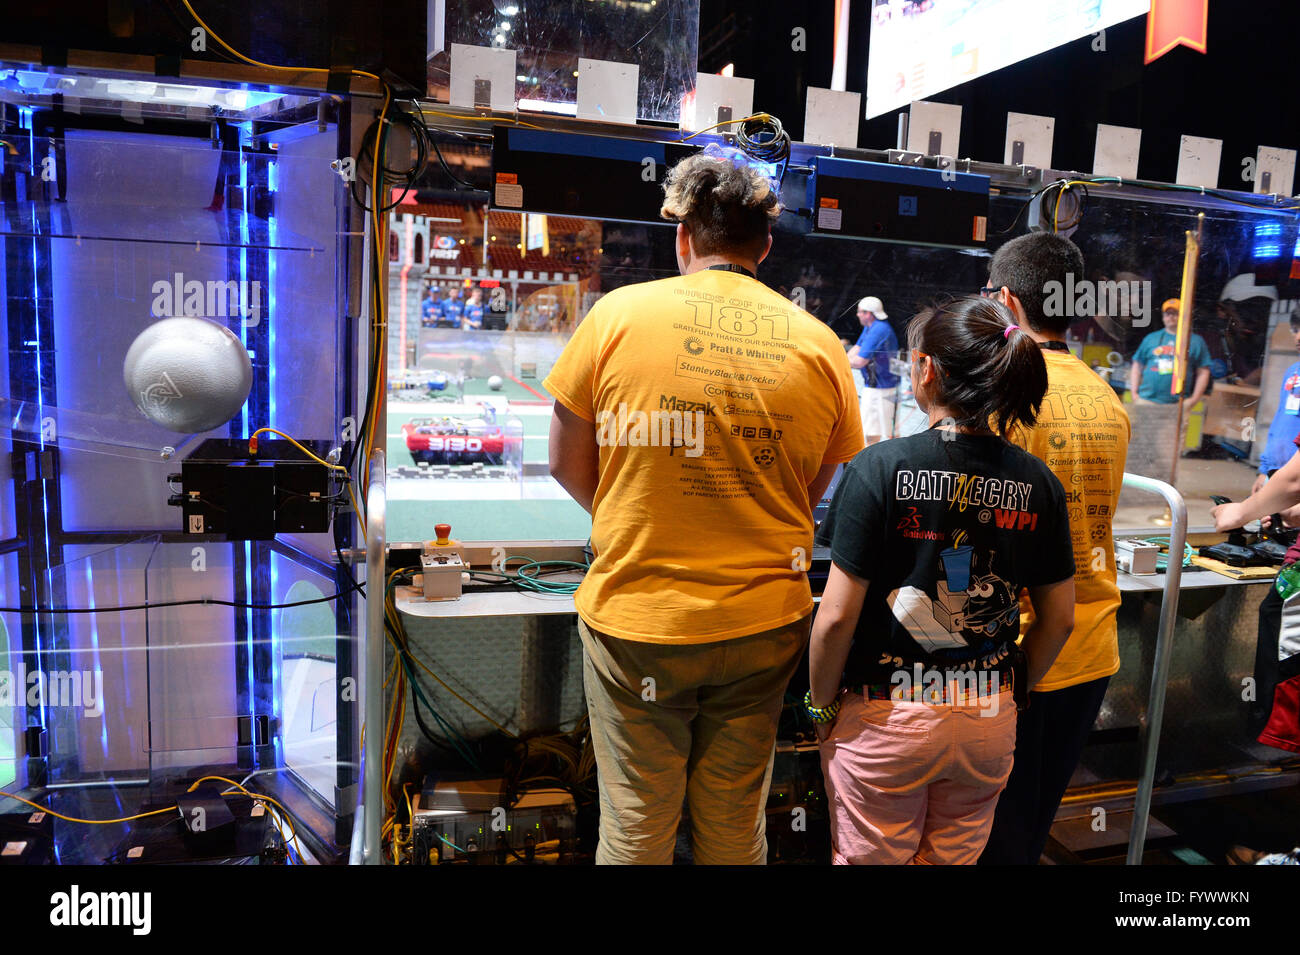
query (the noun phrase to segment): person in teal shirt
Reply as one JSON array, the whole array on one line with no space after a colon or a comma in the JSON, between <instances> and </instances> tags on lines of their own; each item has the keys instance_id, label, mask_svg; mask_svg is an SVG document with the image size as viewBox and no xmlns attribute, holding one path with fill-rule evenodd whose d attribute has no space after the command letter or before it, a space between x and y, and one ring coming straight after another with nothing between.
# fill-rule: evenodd
<instances>
[{"instance_id":1,"label":"person in teal shirt","mask_svg":"<svg viewBox=\"0 0 1300 955\"><path fill-rule=\"evenodd\" d=\"M1133 359L1130 370L1129 387L1137 399L1155 403L1174 404L1178 397L1171 393L1176 345L1176 333L1181 307L1180 299L1169 299L1162 306L1163 329L1152 333L1143 340ZM1190 406L1194 406L1204 395L1209 386L1211 375L1210 366L1211 358L1208 347L1202 336L1192 333L1188 345L1188 365L1183 394Z\"/></svg>"}]
</instances>

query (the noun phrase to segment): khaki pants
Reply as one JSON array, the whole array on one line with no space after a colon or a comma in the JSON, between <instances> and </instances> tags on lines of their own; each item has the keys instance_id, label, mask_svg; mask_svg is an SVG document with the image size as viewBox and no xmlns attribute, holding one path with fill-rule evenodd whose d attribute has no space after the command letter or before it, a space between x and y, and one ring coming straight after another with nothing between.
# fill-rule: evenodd
<instances>
[{"instance_id":1,"label":"khaki pants","mask_svg":"<svg viewBox=\"0 0 1300 955\"><path fill-rule=\"evenodd\" d=\"M694 860L699 864L762 864L766 861L765 810L783 695L810 637L811 615L789 625L740 638L704 644L670 645L623 640L592 630L580 619L579 630L584 648L584 683L598 772L601 815L596 864L671 864L684 800L690 811Z\"/></svg>"}]
</instances>

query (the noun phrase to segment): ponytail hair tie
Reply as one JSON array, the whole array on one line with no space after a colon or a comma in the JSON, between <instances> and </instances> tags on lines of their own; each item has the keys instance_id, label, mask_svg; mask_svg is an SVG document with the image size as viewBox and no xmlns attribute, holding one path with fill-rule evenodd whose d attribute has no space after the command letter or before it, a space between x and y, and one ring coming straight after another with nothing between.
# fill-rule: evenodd
<instances>
[{"instance_id":1,"label":"ponytail hair tie","mask_svg":"<svg viewBox=\"0 0 1300 955\"><path fill-rule=\"evenodd\" d=\"M1010 335L1013 330L1018 330L1019 326L1014 324L1007 326L1004 330L1004 340L1008 340Z\"/></svg>"}]
</instances>

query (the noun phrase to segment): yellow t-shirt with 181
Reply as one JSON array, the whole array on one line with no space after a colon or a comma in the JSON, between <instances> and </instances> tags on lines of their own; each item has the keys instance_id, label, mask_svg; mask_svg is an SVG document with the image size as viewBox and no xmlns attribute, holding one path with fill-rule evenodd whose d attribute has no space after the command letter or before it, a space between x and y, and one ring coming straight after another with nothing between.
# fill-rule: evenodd
<instances>
[{"instance_id":1,"label":"yellow t-shirt with 181","mask_svg":"<svg viewBox=\"0 0 1300 955\"><path fill-rule=\"evenodd\" d=\"M1012 431L1007 439L1043 460L1065 488L1075 564L1075 622L1070 638L1035 691L1054 691L1115 674L1119 668L1116 616L1120 599L1113 553L1112 524L1118 505L1131 430L1128 415L1112 387L1070 352L1044 349L1042 353L1047 367L1048 386L1035 427L1027 431ZM1027 598L1022 599L1022 634L1032 625L1035 616Z\"/></svg>"},{"instance_id":2,"label":"yellow t-shirt with 181","mask_svg":"<svg viewBox=\"0 0 1300 955\"><path fill-rule=\"evenodd\" d=\"M811 612L813 604L805 572L812 547L813 517L807 490L825 460L848 461L863 447L855 384L842 344L828 327L752 277L724 270L702 270L683 276L619 288L603 297L581 322L543 385L568 410L593 424L599 448L599 480L593 504L592 541L595 558L574 599L581 617L594 629L626 640L689 645L730 639L792 623Z\"/></svg>"}]
</instances>

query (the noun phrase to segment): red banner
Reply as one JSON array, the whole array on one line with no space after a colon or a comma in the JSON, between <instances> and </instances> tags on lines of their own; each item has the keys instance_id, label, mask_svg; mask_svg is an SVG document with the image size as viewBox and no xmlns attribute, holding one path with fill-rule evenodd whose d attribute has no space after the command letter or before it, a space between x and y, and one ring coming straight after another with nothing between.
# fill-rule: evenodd
<instances>
[{"instance_id":1,"label":"red banner","mask_svg":"<svg viewBox=\"0 0 1300 955\"><path fill-rule=\"evenodd\" d=\"M1208 20L1208 0L1152 0L1148 16L1146 36L1145 63L1149 64L1175 47L1182 44L1202 53L1206 52Z\"/></svg>"}]
</instances>

